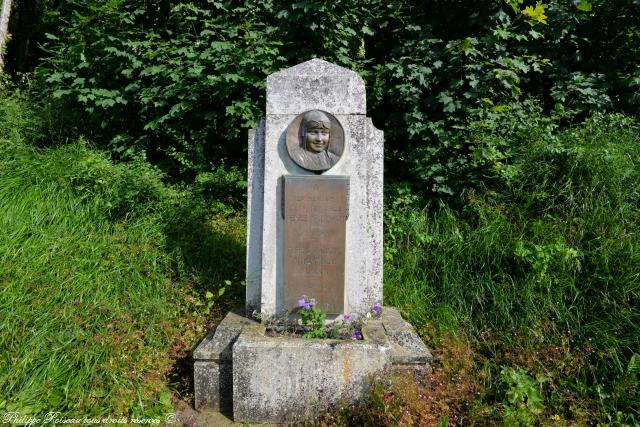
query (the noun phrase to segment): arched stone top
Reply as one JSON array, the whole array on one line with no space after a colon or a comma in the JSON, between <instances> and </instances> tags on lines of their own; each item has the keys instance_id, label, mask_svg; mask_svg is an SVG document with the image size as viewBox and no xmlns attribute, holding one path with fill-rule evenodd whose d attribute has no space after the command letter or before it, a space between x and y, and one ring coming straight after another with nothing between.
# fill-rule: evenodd
<instances>
[{"instance_id":1,"label":"arched stone top","mask_svg":"<svg viewBox=\"0 0 640 427\"><path fill-rule=\"evenodd\" d=\"M358 74L351 70L316 58L270 75L267 79L267 97L266 114L290 114L297 115L305 111L317 109L326 111L332 114L366 114L366 94L364 82Z\"/></svg>"}]
</instances>

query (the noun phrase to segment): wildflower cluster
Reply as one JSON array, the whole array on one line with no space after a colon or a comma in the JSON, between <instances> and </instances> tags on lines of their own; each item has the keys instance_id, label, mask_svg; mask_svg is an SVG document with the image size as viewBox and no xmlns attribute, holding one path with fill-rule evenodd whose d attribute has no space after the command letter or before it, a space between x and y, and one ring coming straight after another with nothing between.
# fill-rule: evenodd
<instances>
[{"instance_id":1,"label":"wildflower cluster","mask_svg":"<svg viewBox=\"0 0 640 427\"><path fill-rule=\"evenodd\" d=\"M382 312L382 308L380 305L376 304L377 305L372 306L369 313L367 313L367 317L370 318L376 318L380 317Z\"/></svg>"},{"instance_id":2,"label":"wildflower cluster","mask_svg":"<svg viewBox=\"0 0 640 427\"><path fill-rule=\"evenodd\" d=\"M302 295L298 301L298 312L300 316L300 321L305 330L303 338L333 338L359 340L363 340L363 335L361 331L362 325L359 321L355 321L350 314L346 313L342 315L341 321L337 320L333 322L330 326L325 326L326 315L317 306L316 299L310 298L306 295ZM382 313L382 307L377 304L372 307L365 317L370 318L379 318Z\"/></svg>"},{"instance_id":3,"label":"wildflower cluster","mask_svg":"<svg viewBox=\"0 0 640 427\"><path fill-rule=\"evenodd\" d=\"M353 340L363 340L362 334L359 329L361 329L360 326L352 322L352 318L347 312L343 316L342 321L343 331L347 333L345 334L348 338L350 331L350 338Z\"/></svg>"},{"instance_id":4,"label":"wildflower cluster","mask_svg":"<svg viewBox=\"0 0 640 427\"><path fill-rule=\"evenodd\" d=\"M302 335L305 338L326 338L327 336L325 325L326 314L316 307L316 300L313 298L309 298L305 295L302 295L298 302L299 311L301 319L302 325L310 329Z\"/></svg>"}]
</instances>

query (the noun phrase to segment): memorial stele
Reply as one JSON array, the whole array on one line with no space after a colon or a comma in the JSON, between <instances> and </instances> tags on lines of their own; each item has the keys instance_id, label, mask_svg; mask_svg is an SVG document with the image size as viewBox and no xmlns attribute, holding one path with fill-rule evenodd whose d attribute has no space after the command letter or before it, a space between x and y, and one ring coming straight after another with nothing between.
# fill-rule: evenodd
<instances>
[{"instance_id":1,"label":"memorial stele","mask_svg":"<svg viewBox=\"0 0 640 427\"><path fill-rule=\"evenodd\" d=\"M362 323L360 340L304 339L295 336L270 334L268 318L291 314L302 294L315 299L330 321L348 313L354 318L366 315L374 305L382 305L383 167L383 133L375 128L366 114L365 85L355 72L319 59L312 60L271 75L267 79L266 117L249 135L247 274L246 313L231 311L194 349L194 401L196 409L221 411L239 422L294 422L312 419L338 405L358 402L368 393L372 378L423 372L430 370L431 354L411 327L393 307L384 307L379 315Z\"/></svg>"},{"instance_id":2,"label":"memorial stele","mask_svg":"<svg viewBox=\"0 0 640 427\"><path fill-rule=\"evenodd\" d=\"M266 117L249 135L247 277L246 306L248 313L259 313L263 319L285 314L293 309L302 294L317 299L318 307L330 315L349 314L356 317L366 314L373 305L382 304L383 170L383 132L375 128L366 114L366 95L364 83L355 72L319 59L313 59L267 77Z\"/></svg>"}]
</instances>

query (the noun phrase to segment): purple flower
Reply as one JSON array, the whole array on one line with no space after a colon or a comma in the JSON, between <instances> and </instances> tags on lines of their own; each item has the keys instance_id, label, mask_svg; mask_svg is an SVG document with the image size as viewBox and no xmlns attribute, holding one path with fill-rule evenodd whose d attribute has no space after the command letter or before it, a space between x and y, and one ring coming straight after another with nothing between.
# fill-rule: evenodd
<instances>
[{"instance_id":1,"label":"purple flower","mask_svg":"<svg viewBox=\"0 0 640 427\"><path fill-rule=\"evenodd\" d=\"M354 330L351 335L352 340L362 340L363 337L362 336L361 332L357 330Z\"/></svg>"},{"instance_id":2,"label":"purple flower","mask_svg":"<svg viewBox=\"0 0 640 427\"><path fill-rule=\"evenodd\" d=\"M304 307L306 303L306 296L303 295L298 301L298 306L300 307Z\"/></svg>"},{"instance_id":3,"label":"purple flower","mask_svg":"<svg viewBox=\"0 0 640 427\"><path fill-rule=\"evenodd\" d=\"M302 307L305 309L311 309L312 305L310 303L306 302L307 303L304 303Z\"/></svg>"},{"instance_id":4,"label":"purple flower","mask_svg":"<svg viewBox=\"0 0 640 427\"><path fill-rule=\"evenodd\" d=\"M346 312L343 316L343 320L344 322L348 322L351 321L351 316L347 313Z\"/></svg>"},{"instance_id":5,"label":"purple flower","mask_svg":"<svg viewBox=\"0 0 640 427\"><path fill-rule=\"evenodd\" d=\"M378 314L381 313L382 309L383 308L379 305L374 305L371 309L374 313Z\"/></svg>"},{"instance_id":6,"label":"purple flower","mask_svg":"<svg viewBox=\"0 0 640 427\"><path fill-rule=\"evenodd\" d=\"M316 305L316 300L315 298L311 298L309 301L310 306L312 307Z\"/></svg>"}]
</instances>

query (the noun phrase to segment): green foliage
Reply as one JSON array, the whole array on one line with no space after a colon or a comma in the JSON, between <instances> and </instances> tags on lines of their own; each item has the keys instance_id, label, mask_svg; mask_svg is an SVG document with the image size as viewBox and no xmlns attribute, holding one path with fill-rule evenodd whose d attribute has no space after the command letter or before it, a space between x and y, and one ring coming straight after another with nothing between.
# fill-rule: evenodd
<instances>
[{"instance_id":1,"label":"green foliage","mask_svg":"<svg viewBox=\"0 0 640 427\"><path fill-rule=\"evenodd\" d=\"M541 385L547 380L544 377L532 378L521 369L507 368L503 368L501 372L502 381L506 384L507 388L506 396L509 404L504 405L504 425L507 426L531 425L535 423L535 416L541 413L544 409L544 401L540 389Z\"/></svg>"},{"instance_id":2,"label":"green foliage","mask_svg":"<svg viewBox=\"0 0 640 427\"><path fill-rule=\"evenodd\" d=\"M496 147L492 140L476 137L486 129L496 129L517 110L525 117L541 109L559 115L561 125L580 120L593 112L622 109L635 114L640 96L640 73L634 65L639 55L639 5L631 0L615 3L596 1L563 2L485 1L473 3L370 1L341 0L330 3L314 0L293 3L279 1L207 2L121 1L62 2L48 6L41 28L50 28L38 70L37 86L52 97L58 122L86 136L117 158L130 159L140 153L171 176L192 181L197 175L218 168L231 171L227 179L234 177L233 168L244 163L247 129L254 126L263 113L265 77L272 72L317 56L357 70L365 79L368 87L370 114L386 134L388 180L412 182L414 194L448 196L460 194L464 188L478 185L503 157L506 146Z\"/></svg>"},{"instance_id":3,"label":"green foliage","mask_svg":"<svg viewBox=\"0 0 640 427\"><path fill-rule=\"evenodd\" d=\"M326 338L327 334L325 325L326 315L323 311L314 306L307 308L303 308L299 311L302 324L311 329L303 334L303 338Z\"/></svg>"},{"instance_id":4,"label":"green foliage","mask_svg":"<svg viewBox=\"0 0 640 427\"><path fill-rule=\"evenodd\" d=\"M238 286L229 286L225 301L217 300L215 306L202 288L210 289L232 274L242 275L244 228L242 219L215 218L197 193L163 184L161 174L140 159L128 164L114 164L82 142L49 149L35 149L27 145L39 127L33 113L19 99L3 96L0 109L0 137L0 275L0 411L18 411L22 417L60 411L62 417L106 416L159 417L173 411L167 378L175 363L202 337L205 312L200 304L203 299L212 316L234 304ZM173 235L180 229L195 230L190 234ZM178 260L187 260L177 272Z\"/></svg>"},{"instance_id":5,"label":"green foliage","mask_svg":"<svg viewBox=\"0 0 640 427\"><path fill-rule=\"evenodd\" d=\"M420 210L416 201L398 189L385 214L385 303L397 306L416 324L433 323L443 330L462 327L476 335L478 351L498 361L511 351L532 354L531 369L541 369L550 380L550 387L560 393L572 392L587 400L603 394L600 419L619 411L630 416L639 410L635 396L637 384L626 371L639 345L640 306L638 289L640 241L636 232L639 226L640 176L637 165L640 160L640 129L632 119L614 116L596 116L575 129L559 130L533 115L531 131L522 133L516 127L507 138L510 142L508 160L488 173L483 189L466 191L463 205L457 211L442 203L429 205L425 210ZM558 342L563 334L570 336L566 351L573 367L569 373L556 354L545 360L546 346ZM491 140L497 137L488 133L485 138Z\"/></svg>"},{"instance_id":6,"label":"green foliage","mask_svg":"<svg viewBox=\"0 0 640 427\"><path fill-rule=\"evenodd\" d=\"M5 144L12 144L21 142L36 141L41 138L43 130L42 119L29 107L27 98L22 96L19 92L14 92L11 97L7 94L7 90L0 85L0 127L0 136Z\"/></svg>"},{"instance_id":7,"label":"green foliage","mask_svg":"<svg viewBox=\"0 0 640 427\"><path fill-rule=\"evenodd\" d=\"M96 2L70 2L54 11L60 19L71 12L68 23L58 35L49 35L51 52L64 53L52 55L39 69L54 99L61 99L70 120L87 120L77 130L102 143L117 157L126 158L143 151L162 162L164 168L174 174L205 172L212 160L217 163L226 158L242 158L243 146L239 141L247 135L241 130L254 126L261 113L258 100L263 94L265 76L277 69L279 42L275 41L273 28L256 19L259 9L258 5L234 6L212 3L200 6L194 3L180 3L173 5L160 1L145 3L121 1L107 3Z\"/></svg>"},{"instance_id":8,"label":"green foliage","mask_svg":"<svg viewBox=\"0 0 640 427\"><path fill-rule=\"evenodd\" d=\"M181 327L178 311L215 315L242 298L245 170L246 132L263 114L265 76L275 71L318 56L358 71L367 83L369 113L386 136L385 302L398 306L417 326L433 323L441 329L462 328L474 334L476 352L493 360L479 376L489 387L478 399L505 410L496 416L523 423L559 418L633 424L638 419L638 253L638 127L632 119L601 112L621 111L636 118L640 101L640 4L635 0L429 2L336 0L269 1L52 1L18 1L12 21L8 68L12 73L36 68L35 74L14 75L43 107L35 113L21 96L3 97L0 103L0 201L4 219L0 242L0 308L3 316L1 350L0 376L1 408L19 408L35 414L45 406L70 413L86 411L151 412L167 409L167 393L158 377L148 377L168 364L163 352ZM540 414L528 406L535 388L547 404ZM500 366L528 365L501 378ZM67 147L39 151L31 147L71 142ZM549 379L542 390L531 382L542 375ZM458 420L430 407L440 420ZM518 391L505 401L497 390ZM473 387L459 401L471 401ZM175 289L175 282L193 290Z\"/></svg>"},{"instance_id":9,"label":"green foliage","mask_svg":"<svg viewBox=\"0 0 640 427\"><path fill-rule=\"evenodd\" d=\"M171 308L167 303L175 299L185 303L189 293L184 289L173 287L166 277L169 258L160 250L163 239L161 225L148 218L133 220L128 225L110 223L100 212L100 208L77 197L65 176L67 169L85 156L86 151L77 145L63 150L40 154L16 147L2 150L0 198L3 212L0 236L0 305L3 320L0 344L0 393L3 397L3 410L35 415L57 410L67 414L98 415L127 414L135 409L149 413L158 403L158 392L165 388L153 372L165 369L169 363L165 352L182 326L181 312Z\"/></svg>"},{"instance_id":10,"label":"green foliage","mask_svg":"<svg viewBox=\"0 0 640 427\"><path fill-rule=\"evenodd\" d=\"M116 219L139 216L151 213L163 205L163 201L176 196L162 184L162 174L154 168L149 165L143 157L138 157L131 162L115 165L101 154L86 150L87 156L81 159L70 168L67 176L72 187L80 199L96 205L97 209L107 213L110 218ZM77 143L82 145L87 143L81 140Z\"/></svg>"}]
</instances>

